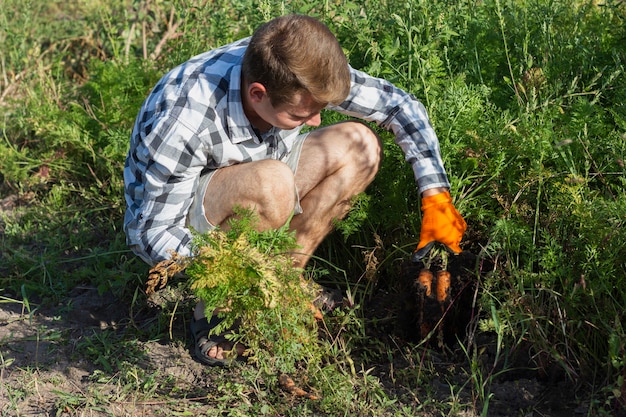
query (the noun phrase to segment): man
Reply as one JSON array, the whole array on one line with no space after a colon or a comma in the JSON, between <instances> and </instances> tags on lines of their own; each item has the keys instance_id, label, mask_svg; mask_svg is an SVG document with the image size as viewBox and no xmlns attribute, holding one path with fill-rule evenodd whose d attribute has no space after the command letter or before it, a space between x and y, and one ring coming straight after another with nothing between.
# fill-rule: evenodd
<instances>
[{"instance_id":1,"label":"man","mask_svg":"<svg viewBox=\"0 0 626 417\"><path fill-rule=\"evenodd\" d=\"M261 229L280 228L292 217L290 226L301 249L294 257L295 267L304 267L319 244L330 231L335 220L345 216L353 196L365 190L374 178L381 160L381 143L375 132L362 122L347 121L300 134L303 126L319 127L320 111L325 108L376 123L393 132L413 169L422 199L424 215L418 251L424 252L435 241L440 241L457 253L466 224L450 201L449 184L440 155L438 141L422 105L412 96L383 80L371 77L350 67L337 40L327 27L312 17L289 15L272 20L256 30L253 36L194 57L171 71L161 79L145 101L136 120L124 172L127 209L124 226L130 248L150 265L167 258L171 249L184 256L190 253L191 229L204 233L217 226L224 227L238 206L256 211ZM211 365L224 364L225 340L206 336L215 322L205 319L202 305L195 310L192 326L197 359Z\"/></svg>"}]
</instances>

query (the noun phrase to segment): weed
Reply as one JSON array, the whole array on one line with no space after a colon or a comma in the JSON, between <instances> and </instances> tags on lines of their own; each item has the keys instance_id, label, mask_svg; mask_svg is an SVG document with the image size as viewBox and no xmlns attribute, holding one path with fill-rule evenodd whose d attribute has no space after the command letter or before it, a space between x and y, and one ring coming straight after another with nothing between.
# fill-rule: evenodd
<instances>
[{"instance_id":1,"label":"weed","mask_svg":"<svg viewBox=\"0 0 626 417\"><path fill-rule=\"evenodd\" d=\"M123 341L112 331L94 332L92 336L84 337L76 344L76 349L86 358L109 374L119 371L126 366L126 362L138 363L144 359L145 354L136 340Z\"/></svg>"},{"instance_id":2,"label":"weed","mask_svg":"<svg viewBox=\"0 0 626 417\"><path fill-rule=\"evenodd\" d=\"M190 289L203 302L207 316L218 314L224 320L213 330L217 335L238 324L232 337L246 346L248 361L255 363L264 374L278 376L296 373L300 367L307 369L321 367L323 351L318 341L312 301L316 295L306 289L301 270L294 268L290 252L296 249L295 235L286 228L259 232L255 230L256 218L251 211L239 210L237 218L229 223L227 231L216 230L195 237L193 253L189 258L182 258L173 253L173 258L185 271ZM158 265L152 270L166 275L178 272L169 261ZM161 264L167 264L169 269L162 270Z\"/></svg>"}]
</instances>

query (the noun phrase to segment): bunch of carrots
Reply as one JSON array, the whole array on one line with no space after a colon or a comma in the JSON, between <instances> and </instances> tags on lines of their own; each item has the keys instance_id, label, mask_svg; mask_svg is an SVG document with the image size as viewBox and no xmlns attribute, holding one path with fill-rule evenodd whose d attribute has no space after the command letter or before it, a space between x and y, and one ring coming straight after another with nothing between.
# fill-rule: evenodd
<instances>
[{"instance_id":1,"label":"bunch of carrots","mask_svg":"<svg viewBox=\"0 0 626 417\"><path fill-rule=\"evenodd\" d=\"M422 289L424 296L424 301L429 300L436 300L439 304L442 316L442 320L446 307L446 303L449 299L451 283L451 274L447 269L448 254L444 249L432 249L424 263L424 267L419 271L416 283L418 288ZM420 311L420 331L422 339L426 339L432 330L431 325L427 320L424 320L424 305ZM441 257L441 267L435 274L431 269L432 262L437 256ZM442 337L441 330L441 326L439 326L440 333L439 336Z\"/></svg>"},{"instance_id":2,"label":"bunch of carrots","mask_svg":"<svg viewBox=\"0 0 626 417\"><path fill-rule=\"evenodd\" d=\"M436 288L436 300L442 304L448 299L451 282L451 275L449 271L445 270L441 270L437 271L435 280L435 275L429 268L423 268L418 275L417 281L425 290L426 297L432 298L432 291L433 281L435 282Z\"/></svg>"}]
</instances>

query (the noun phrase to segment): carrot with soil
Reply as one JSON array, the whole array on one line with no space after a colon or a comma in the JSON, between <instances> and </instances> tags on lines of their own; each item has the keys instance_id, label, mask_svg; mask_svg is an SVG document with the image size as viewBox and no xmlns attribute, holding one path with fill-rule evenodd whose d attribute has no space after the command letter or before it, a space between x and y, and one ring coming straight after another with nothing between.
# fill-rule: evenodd
<instances>
[{"instance_id":1,"label":"carrot with soil","mask_svg":"<svg viewBox=\"0 0 626 417\"><path fill-rule=\"evenodd\" d=\"M418 275L417 282L419 288L423 288L425 291L425 296L430 297L432 290L432 284L434 276L432 272L428 269L425 268L420 271Z\"/></svg>"},{"instance_id":2,"label":"carrot with soil","mask_svg":"<svg viewBox=\"0 0 626 417\"><path fill-rule=\"evenodd\" d=\"M446 270L441 270L437 272L437 286L436 284L437 301L441 304L443 309L443 305L449 297L450 288L451 284L451 273Z\"/></svg>"}]
</instances>

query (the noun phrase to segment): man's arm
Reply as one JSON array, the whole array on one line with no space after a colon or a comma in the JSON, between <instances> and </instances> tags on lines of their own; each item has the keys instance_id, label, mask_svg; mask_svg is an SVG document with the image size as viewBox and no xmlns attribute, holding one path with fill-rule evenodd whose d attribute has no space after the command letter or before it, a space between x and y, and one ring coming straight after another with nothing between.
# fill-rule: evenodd
<instances>
[{"instance_id":1,"label":"man's arm","mask_svg":"<svg viewBox=\"0 0 626 417\"><path fill-rule=\"evenodd\" d=\"M414 254L419 258L426 254L435 241L441 242L455 253L462 252L459 244L466 229L466 223L452 203L449 190L450 186L441 157L438 139L432 127L425 108L415 97L384 80L370 76L357 70L351 69L352 85L351 92L345 102L333 109L342 113L374 122L394 133L396 142L403 150L406 160L411 164L422 199L422 225L420 233L420 241Z\"/></svg>"},{"instance_id":2,"label":"man's arm","mask_svg":"<svg viewBox=\"0 0 626 417\"><path fill-rule=\"evenodd\" d=\"M350 94L344 102L338 106L328 108L344 114L374 122L384 128L394 133L396 142L404 152L406 161L412 166L419 191L423 193L430 189L439 188L448 189L450 185L441 159L438 139L432 127L425 108L415 97L383 79L372 77L367 74L357 70L351 69L352 85Z\"/></svg>"},{"instance_id":3,"label":"man's arm","mask_svg":"<svg viewBox=\"0 0 626 417\"><path fill-rule=\"evenodd\" d=\"M449 190L448 188L440 187L435 187L437 188L432 188L428 189L421 193L421 198L427 197L446 192L450 191Z\"/></svg>"},{"instance_id":4,"label":"man's arm","mask_svg":"<svg viewBox=\"0 0 626 417\"><path fill-rule=\"evenodd\" d=\"M134 132L131 147L125 170L127 200L131 202L128 207L127 218L125 226L129 245L145 260L153 264L170 257L169 251L175 251L183 255L189 255L191 240L191 232L186 226L187 213L196 191L197 181L202 169L206 164L206 157L203 153L204 148L197 136L183 125L170 117L165 117Z\"/></svg>"}]
</instances>

